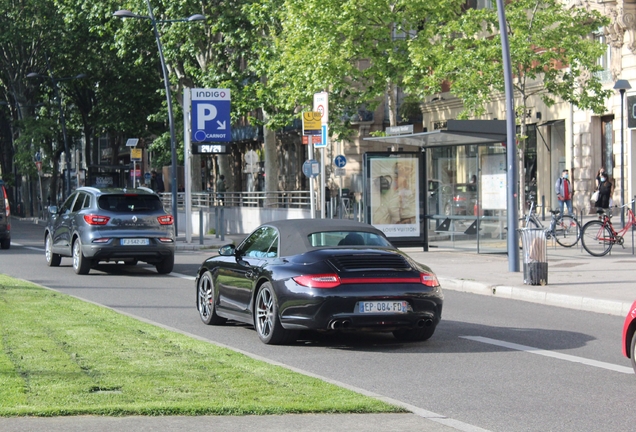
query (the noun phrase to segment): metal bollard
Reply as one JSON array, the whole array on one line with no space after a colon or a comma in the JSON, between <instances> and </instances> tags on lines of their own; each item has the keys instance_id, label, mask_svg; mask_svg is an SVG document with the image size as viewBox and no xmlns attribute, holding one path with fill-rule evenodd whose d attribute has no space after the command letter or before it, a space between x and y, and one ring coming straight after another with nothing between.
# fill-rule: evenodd
<instances>
[{"instance_id":1,"label":"metal bollard","mask_svg":"<svg viewBox=\"0 0 636 432\"><path fill-rule=\"evenodd\" d=\"M545 195L542 195L541 199L542 213L542 221L545 221Z\"/></svg>"},{"instance_id":2,"label":"metal bollard","mask_svg":"<svg viewBox=\"0 0 636 432\"><path fill-rule=\"evenodd\" d=\"M219 238L219 211L218 206L216 206L214 207L215 211L215 238Z\"/></svg>"},{"instance_id":3,"label":"metal bollard","mask_svg":"<svg viewBox=\"0 0 636 432\"><path fill-rule=\"evenodd\" d=\"M204 244L204 240L203 225L204 227L203 220L203 210L201 207L199 210L199 244L202 245Z\"/></svg>"},{"instance_id":4,"label":"metal bollard","mask_svg":"<svg viewBox=\"0 0 636 432\"><path fill-rule=\"evenodd\" d=\"M221 232L220 237L223 242L225 239L225 231L224 212L224 208L225 207L221 206L220 211L220 230Z\"/></svg>"}]
</instances>

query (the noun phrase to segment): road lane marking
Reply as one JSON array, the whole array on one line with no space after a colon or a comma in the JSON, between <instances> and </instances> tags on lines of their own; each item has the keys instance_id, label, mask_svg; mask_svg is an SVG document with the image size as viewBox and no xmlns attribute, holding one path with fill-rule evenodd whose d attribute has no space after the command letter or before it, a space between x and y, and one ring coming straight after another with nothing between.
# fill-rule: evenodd
<instances>
[{"instance_id":1,"label":"road lane marking","mask_svg":"<svg viewBox=\"0 0 636 432\"><path fill-rule=\"evenodd\" d=\"M634 370L631 368L617 365L605 362L598 361L552 351L545 350L534 347L488 338L476 336L459 336L462 338L474 341L497 346L544 356L586 365L627 374L634 374Z\"/></svg>"},{"instance_id":2,"label":"road lane marking","mask_svg":"<svg viewBox=\"0 0 636 432\"><path fill-rule=\"evenodd\" d=\"M28 246L23 248L27 249L32 250L40 252L44 252L46 250L42 248L30 247L29 248Z\"/></svg>"},{"instance_id":3,"label":"road lane marking","mask_svg":"<svg viewBox=\"0 0 636 432\"><path fill-rule=\"evenodd\" d=\"M190 276L174 272L172 272L168 275L184 279L194 281L196 278L194 276Z\"/></svg>"}]
</instances>

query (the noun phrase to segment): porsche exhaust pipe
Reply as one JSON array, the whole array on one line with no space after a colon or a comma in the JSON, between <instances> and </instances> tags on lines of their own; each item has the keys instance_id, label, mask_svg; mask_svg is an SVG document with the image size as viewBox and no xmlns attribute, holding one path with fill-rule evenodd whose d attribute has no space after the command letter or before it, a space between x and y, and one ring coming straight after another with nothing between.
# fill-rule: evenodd
<instances>
[{"instance_id":1,"label":"porsche exhaust pipe","mask_svg":"<svg viewBox=\"0 0 636 432\"><path fill-rule=\"evenodd\" d=\"M427 319L423 319L418 321L416 325L419 328L429 327L432 326L433 322L433 320L429 318Z\"/></svg>"},{"instance_id":2,"label":"porsche exhaust pipe","mask_svg":"<svg viewBox=\"0 0 636 432\"><path fill-rule=\"evenodd\" d=\"M351 324L351 320L349 319L344 319L342 320L334 320L329 323L328 327L333 330L344 329L345 329L349 328Z\"/></svg>"}]
</instances>

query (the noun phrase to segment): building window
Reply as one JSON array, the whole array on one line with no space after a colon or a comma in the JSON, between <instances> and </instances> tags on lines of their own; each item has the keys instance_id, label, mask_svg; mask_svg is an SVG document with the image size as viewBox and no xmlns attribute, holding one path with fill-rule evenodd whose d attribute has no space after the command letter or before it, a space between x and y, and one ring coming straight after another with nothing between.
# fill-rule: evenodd
<instances>
[{"instance_id":1,"label":"building window","mask_svg":"<svg viewBox=\"0 0 636 432\"><path fill-rule=\"evenodd\" d=\"M601 55L597 61L597 64L602 67L604 71L610 70L611 52L611 48L609 44L607 44L606 36L602 32L598 32L594 34L594 40L606 46L605 52Z\"/></svg>"}]
</instances>

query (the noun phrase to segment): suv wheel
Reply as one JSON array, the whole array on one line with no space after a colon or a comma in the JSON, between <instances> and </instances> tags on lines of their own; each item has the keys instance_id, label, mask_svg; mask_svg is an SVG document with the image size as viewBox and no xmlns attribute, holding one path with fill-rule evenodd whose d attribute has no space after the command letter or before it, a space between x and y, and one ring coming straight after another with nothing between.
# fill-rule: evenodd
<instances>
[{"instance_id":1,"label":"suv wheel","mask_svg":"<svg viewBox=\"0 0 636 432\"><path fill-rule=\"evenodd\" d=\"M158 263L156 265L157 272L160 274L167 274L171 272L172 272L174 265L174 255L170 255Z\"/></svg>"},{"instance_id":2,"label":"suv wheel","mask_svg":"<svg viewBox=\"0 0 636 432\"><path fill-rule=\"evenodd\" d=\"M72 256L73 260L73 267L76 274L80 274L84 275L89 273L91 266L91 260L85 257L82 252L81 242L78 237L73 244L73 252Z\"/></svg>"},{"instance_id":3,"label":"suv wheel","mask_svg":"<svg viewBox=\"0 0 636 432\"><path fill-rule=\"evenodd\" d=\"M60 265L61 260L61 256L52 252L52 239L50 234L47 234L45 241L45 257L48 267L56 267Z\"/></svg>"}]
</instances>

